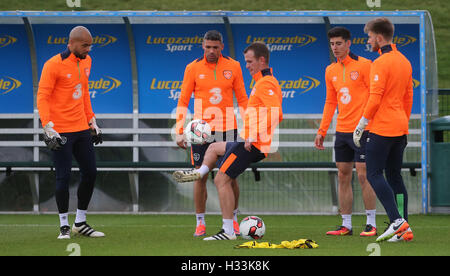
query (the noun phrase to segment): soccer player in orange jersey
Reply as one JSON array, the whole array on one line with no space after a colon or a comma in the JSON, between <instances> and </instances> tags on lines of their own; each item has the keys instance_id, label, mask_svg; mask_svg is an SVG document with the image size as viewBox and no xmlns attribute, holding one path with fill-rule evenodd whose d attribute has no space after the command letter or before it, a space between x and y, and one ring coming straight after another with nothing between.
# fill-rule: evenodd
<instances>
[{"instance_id":1,"label":"soccer player in orange jersey","mask_svg":"<svg viewBox=\"0 0 450 276\"><path fill-rule=\"evenodd\" d=\"M60 219L60 234L57 239L70 239L70 228L68 220L69 196L69 185L73 155L79 165L81 178L77 191L78 201L76 216L72 232L91 237L103 237L104 233L95 230L86 223L86 213L93 192L96 176L96 163L93 143L97 144L102 142L101 132L96 123L95 115L92 110L88 88L88 82L91 66L91 59L88 54L94 41L88 29L82 26L77 26L71 30L67 49L63 52L52 57L44 64L37 94L37 106L44 131L44 140L52 152L56 178L56 187L55 196Z\"/></svg>"},{"instance_id":2,"label":"soccer player in orange jersey","mask_svg":"<svg viewBox=\"0 0 450 276\"><path fill-rule=\"evenodd\" d=\"M370 95L362 117L354 131L353 138L356 145L360 144L362 134L367 124L371 124L366 146L367 177L377 196L385 209L391 223L386 231L377 238L377 242L388 240L392 242L413 240L413 233L408 223L407 204L408 200L407 193L401 174L404 150L407 144L408 124L412 110L413 96L412 67L408 59L396 49L396 45L392 43L394 32L394 25L386 18L376 18L367 23L364 30L369 36L368 42L372 47L372 51L378 51L381 55L372 63L370 75Z\"/></svg>"},{"instance_id":3,"label":"soccer player in orange jersey","mask_svg":"<svg viewBox=\"0 0 450 276\"><path fill-rule=\"evenodd\" d=\"M255 81L255 85L250 95L244 118L244 125L240 135L241 140L234 142L218 142L211 144L206 153L201 168L188 171L176 171L173 176L177 182L186 182L201 178L218 164L219 171L216 176L214 181L218 192L222 214L223 222L222 230L216 234L203 239L208 241L215 240L235 240L236 236L233 230L233 209L236 201L231 183L253 163L258 162L266 157L268 153L273 151L272 139L276 128L282 120L282 95L281 88L269 65L269 50L263 42L253 42L244 51L246 66Z\"/></svg>"},{"instance_id":4,"label":"soccer player in orange jersey","mask_svg":"<svg viewBox=\"0 0 450 276\"><path fill-rule=\"evenodd\" d=\"M367 180L366 176L365 153L364 142L360 148L355 146L352 137L352 133L360 118L369 95L369 77L371 61L362 57L357 56L350 51L351 41L351 35L349 30L343 27L334 27L328 31L328 36L333 53L337 61L327 67L325 75L327 92L321 124L315 139L315 147L320 150L324 149L323 142L337 106L338 110L335 145L334 146L336 165L338 169L339 201L340 211L342 218L342 224L337 230L327 232L327 235L352 235L352 213L353 195L351 182L353 167L355 166L362 192L367 217L365 229L361 232L359 236L376 236L376 199L375 194ZM364 137L368 134L366 130Z\"/></svg>"},{"instance_id":5,"label":"soccer player in orange jersey","mask_svg":"<svg viewBox=\"0 0 450 276\"><path fill-rule=\"evenodd\" d=\"M242 116L247 105L248 99L245 89L240 63L227 56L220 54L224 48L223 39L220 32L212 30L205 33L202 45L204 52L204 56L188 64L185 70L180 98L178 102L176 114L177 122L176 121L177 145L181 148L186 149L186 143L183 133L183 127L190 99L193 92L195 97L194 108L194 119L202 119L210 124L215 141L235 141L237 137L237 122L234 114L233 91L235 92L238 105ZM204 236L206 232L206 226L205 217L207 194L206 184L208 175L194 182L194 199L197 225L194 236ZM191 161L193 166L198 168L202 163L205 152L211 143L200 145L191 145ZM234 227L236 234L239 234L239 225L237 221L238 199L234 208ZM239 199L239 187L236 179L234 179L232 185L235 197Z\"/></svg>"}]
</instances>

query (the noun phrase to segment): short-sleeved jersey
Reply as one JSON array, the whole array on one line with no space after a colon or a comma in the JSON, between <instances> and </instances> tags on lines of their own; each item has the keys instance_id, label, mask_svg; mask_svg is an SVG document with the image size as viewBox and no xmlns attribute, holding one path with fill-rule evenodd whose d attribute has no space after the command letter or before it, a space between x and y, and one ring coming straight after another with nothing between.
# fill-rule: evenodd
<instances>
[{"instance_id":1,"label":"short-sleeved jersey","mask_svg":"<svg viewBox=\"0 0 450 276\"><path fill-rule=\"evenodd\" d=\"M202 119L209 123L213 131L219 131L223 132L237 128L237 122L234 114L233 91L234 90L239 108L242 116L247 105L248 99L245 89L240 63L229 57L221 55L216 63L208 63L205 56L195 60L186 66L181 90L181 94L178 102L176 114L176 134L182 134L187 110L192 93L194 93L194 119Z\"/></svg>"},{"instance_id":2,"label":"short-sleeved jersey","mask_svg":"<svg viewBox=\"0 0 450 276\"><path fill-rule=\"evenodd\" d=\"M381 47L380 52L380 56L372 63L370 75L370 93L368 102L365 108L363 116L371 121L372 125L370 131L371 132L381 136L392 137L401 136L409 133L409 129L408 124L411 113L413 101L413 92L412 67L408 59L401 53L397 49L395 43Z\"/></svg>"},{"instance_id":3,"label":"short-sleeved jersey","mask_svg":"<svg viewBox=\"0 0 450 276\"><path fill-rule=\"evenodd\" d=\"M282 93L281 88L277 80L273 75L271 69L267 68L253 75L255 83L250 95L247 107L245 111L244 124L240 136L244 139L250 139L253 145L263 153L267 155L270 151L273 135L276 128L283 118L282 107Z\"/></svg>"},{"instance_id":4,"label":"short-sleeved jersey","mask_svg":"<svg viewBox=\"0 0 450 276\"><path fill-rule=\"evenodd\" d=\"M94 115L91 105L88 86L88 82L91 66L91 58L87 55L85 59L80 59L68 50L52 57L45 63L42 71L37 94L37 106L43 127L51 120L54 124L54 129L58 132L62 133L71 132L76 132L88 129L88 122Z\"/></svg>"},{"instance_id":5,"label":"short-sleeved jersey","mask_svg":"<svg viewBox=\"0 0 450 276\"><path fill-rule=\"evenodd\" d=\"M360 57L350 52L345 58L329 65L326 69L325 73L326 87L326 99L323 111L323 115L318 134L325 137L337 106L338 110L336 132L352 133L357 125L362 115L369 96L369 88L370 82L369 78L371 61L363 57ZM366 129L371 129L369 124Z\"/></svg>"}]
</instances>

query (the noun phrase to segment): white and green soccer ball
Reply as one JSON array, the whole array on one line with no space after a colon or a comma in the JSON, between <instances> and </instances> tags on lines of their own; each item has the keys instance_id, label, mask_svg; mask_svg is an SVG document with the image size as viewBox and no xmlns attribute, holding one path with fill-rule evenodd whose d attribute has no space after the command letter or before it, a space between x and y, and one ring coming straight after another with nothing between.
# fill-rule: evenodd
<instances>
[{"instance_id":1,"label":"white and green soccer ball","mask_svg":"<svg viewBox=\"0 0 450 276\"><path fill-rule=\"evenodd\" d=\"M190 121L186 127L184 133L185 133L186 141L191 144L203 144L207 142L212 142L211 128L209 124L205 121L200 119L196 119L191 121Z\"/></svg>"}]
</instances>

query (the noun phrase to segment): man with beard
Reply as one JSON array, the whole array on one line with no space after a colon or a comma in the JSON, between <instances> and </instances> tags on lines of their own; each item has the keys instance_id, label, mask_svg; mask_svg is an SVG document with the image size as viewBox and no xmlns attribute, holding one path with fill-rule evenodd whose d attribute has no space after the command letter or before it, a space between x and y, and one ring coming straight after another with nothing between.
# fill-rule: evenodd
<instances>
[{"instance_id":1,"label":"man with beard","mask_svg":"<svg viewBox=\"0 0 450 276\"><path fill-rule=\"evenodd\" d=\"M392 42L394 31L394 26L388 18L375 18L367 23L364 30L369 36L368 42L372 47L373 51L379 52L380 56L372 63L370 75L370 87L369 98L364 110L363 115L353 133L354 143L359 146L363 131L370 121L371 125L366 145L366 156L367 178L381 203L385 209L390 221L390 225L383 234L378 237L376 241L380 242L386 240L390 242L409 241L413 239L413 233L408 223L407 204L408 200L407 193L401 174L404 150L407 144L408 127L413 101L412 67L409 61L397 48Z\"/></svg>"},{"instance_id":2,"label":"man with beard","mask_svg":"<svg viewBox=\"0 0 450 276\"><path fill-rule=\"evenodd\" d=\"M191 145L191 163L196 169L201 166L207 149L212 142L233 141L237 140L237 123L234 113L233 90L235 94L242 118L248 101L245 89L240 63L229 57L222 55L224 47L222 34L215 30L209 30L204 36L202 44L204 55L186 66L181 92L176 111L176 141L179 148L186 149L186 143L183 131L187 110L192 93L194 93L194 119L203 119L211 126L213 140L201 145ZM194 237L203 236L207 233L205 217L207 194L206 185L208 174L194 181L194 200L197 224ZM233 178L232 187L236 200L234 208L234 228L235 234L239 235L239 225L237 221L239 190L237 180Z\"/></svg>"},{"instance_id":3,"label":"man with beard","mask_svg":"<svg viewBox=\"0 0 450 276\"><path fill-rule=\"evenodd\" d=\"M88 29L82 26L77 26L72 29L69 36L69 42L65 51L54 56L45 63L42 71L37 94L37 106L44 131L44 141L52 152L56 178L56 187L55 196L60 219L60 234L57 239L70 239L70 228L68 220L69 196L69 185L72 163L72 154L79 165L81 178L77 192L78 200L76 216L72 232L89 237L104 237L104 233L95 230L86 223L86 213L93 192L97 170L93 143L97 144L102 143L101 131L96 123L95 115L92 110L88 88L88 82L91 66L91 59L88 54L93 42L92 37Z\"/></svg>"}]
</instances>

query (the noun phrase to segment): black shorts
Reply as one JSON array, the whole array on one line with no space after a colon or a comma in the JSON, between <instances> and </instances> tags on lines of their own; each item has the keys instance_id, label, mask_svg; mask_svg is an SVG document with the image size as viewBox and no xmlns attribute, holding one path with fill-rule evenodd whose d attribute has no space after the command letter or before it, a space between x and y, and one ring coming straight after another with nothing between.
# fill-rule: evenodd
<instances>
[{"instance_id":1,"label":"black shorts","mask_svg":"<svg viewBox=\"0 0 450 276\"><path fill-rule=\"evenodd\" d=\"M353 133L336 132L336 136L334 148L335 152L335 158L336 162L365 162L365 151L366 143L369 131L364 131L360 141L361 148L356 147L353 141Z\"/></svg>"},{"instance_id":2,"label":"black shorts","mask_svg":"<svg viewBox=\"0 0 450 276\"><path fill-rule=\"evenodd\" d=\"M226 147L226 152L224 156L220 159L220 163L218 167L220 171L228 175L230 178L235 179L248 168L250 164L258 162L266 157L266 155L260 152L261 151L252 145L250 153L244 148L245 142L227 142Z\"/></svg>"},{"instance_id":3,"label":"black shorts","mask_svg":"<svg viewBox=\"0 0 450 276\"><path fill-rule=\"evenodd\" d=\"M197 145L193 144L191 146L191 164L194 166L201 166L206 151L211 143L206 143L206 144ZM237 129L233 129L235 130L231 130L224 132L212 132L213 137L214 135L214 140L212 143L214 142L231 141L236 141L238 136L238 132Z\"/></svg>"}]
</instances>

